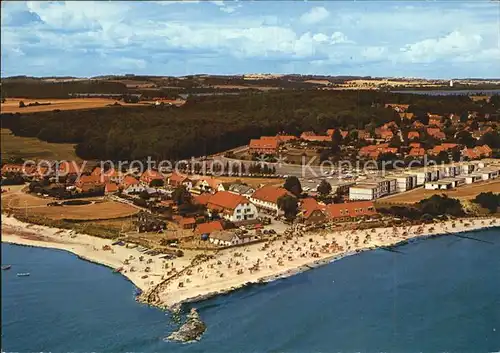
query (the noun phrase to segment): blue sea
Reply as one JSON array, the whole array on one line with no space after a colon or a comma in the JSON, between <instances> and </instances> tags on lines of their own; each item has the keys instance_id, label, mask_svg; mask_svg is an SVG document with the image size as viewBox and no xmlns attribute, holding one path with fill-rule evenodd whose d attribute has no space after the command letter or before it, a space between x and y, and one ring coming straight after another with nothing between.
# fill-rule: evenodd
<instances>
[{"instance_id":1,"label":"blue sea","mask_svg":"<svg viewBox=\"0 0 500 353\"><path fill-rule=\"evenodd\" d=\"M127 279L105 267L86 262L67 252L2 244L2 264L12 264L12 270L2 271L2 350L6 352L316 352L500 352L500 229L466 233L475 240L449 236L430 239L398 247L398 252L375 250L348 257L325 266L265 285L255 286L195 304L208 328L200 342L188 344L166 342L162 339L179 327L167 313L134 301L135 287ZM31 277L17 277L16 272L31 272Z\"/></svg>"}]
</instances>

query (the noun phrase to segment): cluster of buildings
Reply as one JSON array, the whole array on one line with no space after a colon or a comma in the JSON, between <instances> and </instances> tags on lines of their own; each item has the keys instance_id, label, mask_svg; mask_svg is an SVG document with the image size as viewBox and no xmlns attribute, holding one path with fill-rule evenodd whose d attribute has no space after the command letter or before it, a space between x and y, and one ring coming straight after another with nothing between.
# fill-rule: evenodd
<instances>
[{"instance_id":1,"label":"cluster of buildings","mask_svg":"<svg viewBox=\"0 0 500 353\"><path fill-rule=\"evenodd\" d=\"M375 200L393 194L407 191L423 185L425 189L437 190L438 189L451 189L466 184L471 184L476 182L494 179L499 177L500 167L495 165L489 165L483 161L471 161L448 165L408 170L383 177L370 178L360 181L349 187L349 200Z\"/></svg>"},{"instance_id":2,"label":"cluster of buildings","mask_svg":"<svg viewBox=\"0 0 500 353\"><path fill-rule=\"evenodd\" d=\"M276 155L287 142L300 140L304 142L331 142L336 129L328 129L325 134L317 134L312 131L303 132L299 137L291 135L283 135L279 134L275 136L262 136L258 139L251 139L249 143L249 150L250 154L259 154ZM344 138L348 135L348 131L340 130L340 135Z\"/></svg>"},{"instance_id":3,"label":"cluster of buildings","mask_svg":"<svg viewBox=\"0 0 500 353\"><path fill-rule=\"evenodd\" d=\"M369 131L365 129L356 130L358 141L367 141L369 145L359 148L358 154L362 157L376 160L380 155L390 153L403 157L422 158L426 155L436 156L443 151L450 153L457 149L463 157L472 160L491 157L493 151L489 146L485 145L469 148L455 143L443 142L447 139L454 139L460 132L465 131L471 134L474 139L479 140L485 133L494 131L493 123L489 121L476 122L475 118L479 115L475 112L469 113L465 122L458 114L440 115L427 113L428 123L424 124L420 120L416 120L415 114L407 111L409 106L405 104L385 104L386 109L392 109L397 112L404 123L400 126L394 120ZM331 141L336 129L329 129L323 134L318 134L312 131L303 131L299 137L289 135L263 136L258 139L251 139L249 145L250 154L258 154L275 155L282 151L288 141L299 141L306 146L308 142L316 143L326 143ZM456 132L454 136L447 136L445 130L447 126L455 127ZM340 137L347 138L348 131L340 130ZM432 147L427 147L427 142L432 139ZM393 144L394 139L400 142Z\"/></svg>"}]
</instances>

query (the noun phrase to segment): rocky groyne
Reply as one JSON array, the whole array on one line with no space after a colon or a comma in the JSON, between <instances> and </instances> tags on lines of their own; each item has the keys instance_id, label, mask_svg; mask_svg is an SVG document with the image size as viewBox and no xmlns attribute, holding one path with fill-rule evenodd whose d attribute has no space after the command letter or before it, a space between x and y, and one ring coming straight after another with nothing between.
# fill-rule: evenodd
<instances>
[{"instance_id":1,"label":"rocky groyne","mask_svg":"<svg viewBox=\"0 0 500 353\"><path fill-rule=\"evenodd\" d=\"M179 329L167 337L167 340L185 343L192 342L200 340L202 336L206 329L206 325L204 324L195 308L192 308L190 312L187 316L187 320Z\"/></svg>"}]
</instances>

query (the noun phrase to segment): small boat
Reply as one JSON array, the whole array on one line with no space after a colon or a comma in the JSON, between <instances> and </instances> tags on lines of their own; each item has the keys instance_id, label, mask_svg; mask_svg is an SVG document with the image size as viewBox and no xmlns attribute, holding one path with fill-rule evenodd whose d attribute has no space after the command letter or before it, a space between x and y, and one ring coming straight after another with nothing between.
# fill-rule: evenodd
<instances>
[{"instance_id":1,"label":"small boat","mask_svg":"<svg viewBox=\"0 0 500 353\"><path fill-rule=\"evenodd\" d=\"M113 273L120 273L123 269L123 267L120 267L115 269L114 268Z\"/></svg>"},{"instance_id":2,"label":"small boat","mask_svg":"<svg viewBox=\"0 0 500 353\"><path fill-rule=\"evenodd\" d=\"M17 276L20 277L30 276L30 273L17 273Z\"/></svg>"},{"instance_id":3,"label":"small boat","mask_svg":"<svg viewBox=\"0 0 500 353\"><path fill-rule=\"evenodd\" d=\"M5 265L0 268L3 270L9 270L11 267L11 265Z\"/></svg>"}]
</instances>

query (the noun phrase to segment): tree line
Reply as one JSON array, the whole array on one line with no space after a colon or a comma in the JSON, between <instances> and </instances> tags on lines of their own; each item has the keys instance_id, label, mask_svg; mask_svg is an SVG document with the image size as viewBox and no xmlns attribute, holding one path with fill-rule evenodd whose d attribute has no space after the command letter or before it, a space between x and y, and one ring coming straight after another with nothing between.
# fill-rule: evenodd
<instances>
[{"instance_id":1,"label":"tree line","mask_svg":"<svg viewBox=\"0 0 500 353\"><path fill-rule=\"evenodd\" d=\"M214 153L236 147L262 135L273 135L279 132L299 136L301 132L312 130L323 134L328 128L361 129L368 125L377 126L392 121L400 121L399 115L391 109L384 108L384 103L398 103L402 101L422 101L421 97L399 95L373 91L281 91L261 93L249 93L233 96L190 97L182 108L165 110L152 107L111 107L104 109L42 112L30 114L1 114L2 128L9 128L16 136L35 137L47 142L76 144L76 153L82 159L117 160L144 159L149 156L158 160L162 159L175 160ZM464 97L449 96L436 99L440 106L446 105L448 111L454 111ZM463 108L479 110L484 108L481 104L468 101Z\"/></svg>"}]
</instances>

